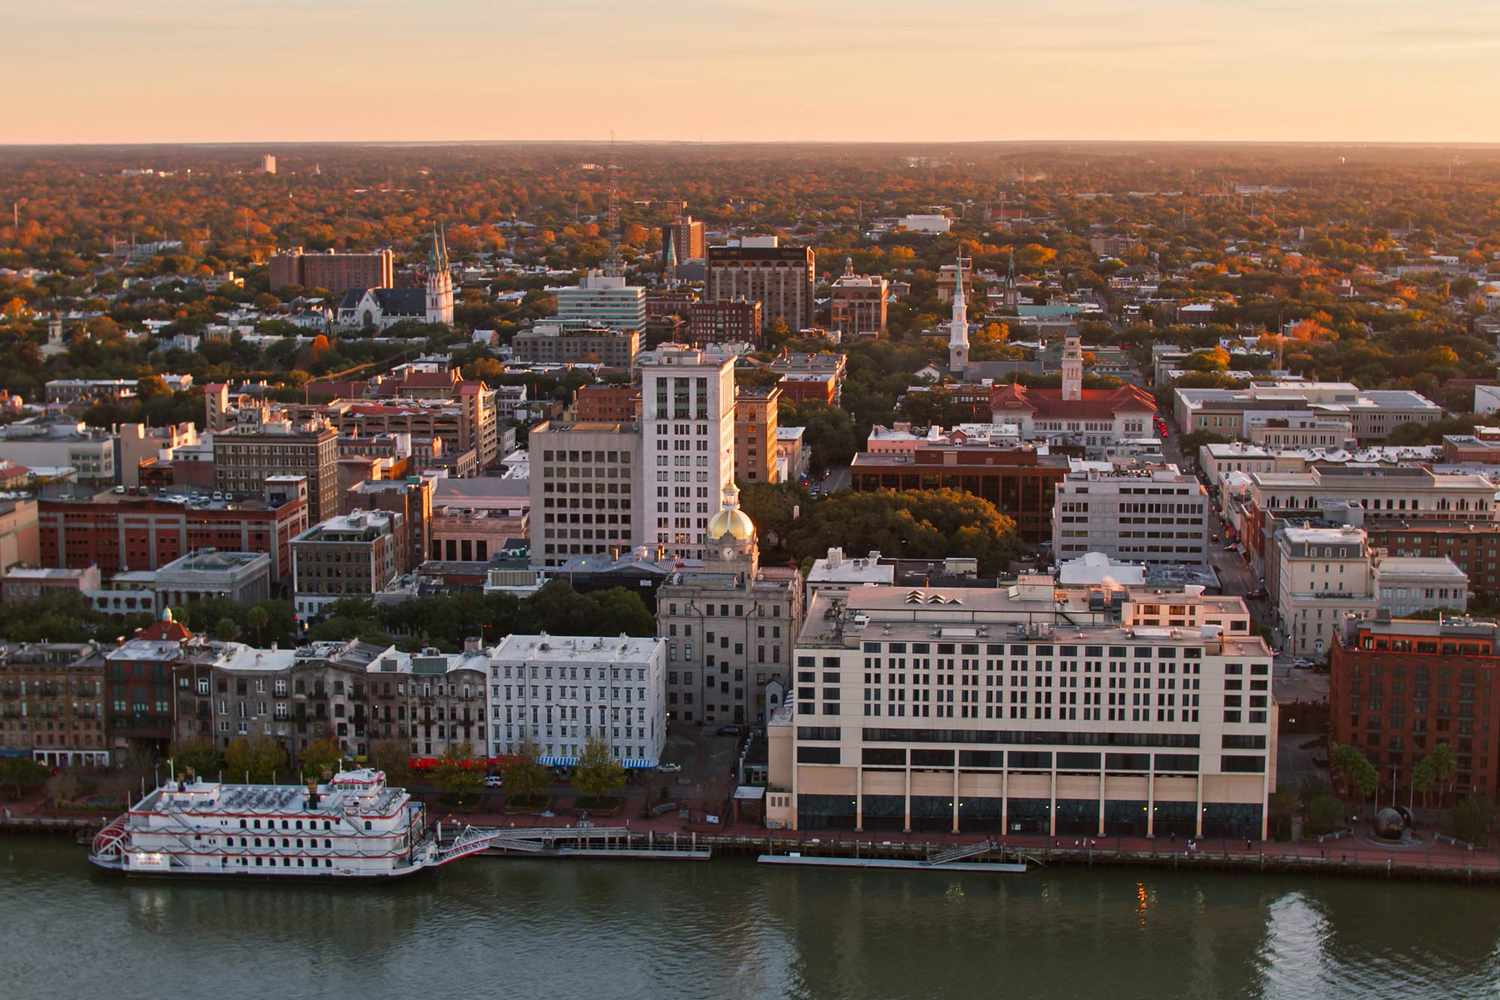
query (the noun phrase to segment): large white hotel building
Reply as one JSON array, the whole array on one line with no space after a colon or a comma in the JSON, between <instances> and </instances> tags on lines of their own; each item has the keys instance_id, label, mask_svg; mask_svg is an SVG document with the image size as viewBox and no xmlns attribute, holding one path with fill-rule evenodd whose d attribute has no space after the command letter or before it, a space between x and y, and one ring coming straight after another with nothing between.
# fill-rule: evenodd
<instances>
[{"instance_id":1,"label":"large white hotel building","mask_svg":"<svg viewBox=\"0 0 1500 1000\"><path fill-rule=\"evenodd\" d=\"M1271 651L1251 631L1243 600L1184 592L1058 587L1049 576L1033 576L999 589L855 586L847 595L815 595L796 646L792 695L769 725L768 821L791 828L1108 836L1265 837L1267 800L1275 774Z\"/></svg>"}]
</instances>

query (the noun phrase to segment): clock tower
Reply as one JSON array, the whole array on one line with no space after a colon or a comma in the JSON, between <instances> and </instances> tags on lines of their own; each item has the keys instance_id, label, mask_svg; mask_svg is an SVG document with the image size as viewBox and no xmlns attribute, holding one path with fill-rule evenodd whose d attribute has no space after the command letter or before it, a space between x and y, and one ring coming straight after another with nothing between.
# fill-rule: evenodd
<instances>
[{"instance_id":1,"label":"clock tower","mask_svg":"<svg viewBox=\"0 0 1500 1000\"><path fill-rule=\"evenodd\" d=\"M704 569L709 572L744 573L747 580L753 580L758 570L758 548L755 527L749 516L740 509L738 503L739 491L732 481L724 488L721 510L710 519L704 534Z\"/></svg>"}]
</instances>

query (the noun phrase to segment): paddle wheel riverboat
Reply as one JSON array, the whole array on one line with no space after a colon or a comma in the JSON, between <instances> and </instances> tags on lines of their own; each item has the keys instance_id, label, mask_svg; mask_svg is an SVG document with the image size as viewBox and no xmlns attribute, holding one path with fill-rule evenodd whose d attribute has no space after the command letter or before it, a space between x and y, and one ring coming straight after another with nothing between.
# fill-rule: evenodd
<instances>
[{"instance_id":1,"label":"paddle wheel riverboat","mask_svg":"<svg viewBox=\"0 0 1500 1000\"><path fill-rule=\"evenodd\" d=\"M128 811L103 828L92 840L88 859L100 868L132 875L379 879L402 877L486 850L495 834L466 827L450 840L427 830L425 808L403 789L387 787L383 771L361 769L337 773L329 783L285 786L234 784L198 780L170 782L148 793Z\"/></svg>"}]
</instances>

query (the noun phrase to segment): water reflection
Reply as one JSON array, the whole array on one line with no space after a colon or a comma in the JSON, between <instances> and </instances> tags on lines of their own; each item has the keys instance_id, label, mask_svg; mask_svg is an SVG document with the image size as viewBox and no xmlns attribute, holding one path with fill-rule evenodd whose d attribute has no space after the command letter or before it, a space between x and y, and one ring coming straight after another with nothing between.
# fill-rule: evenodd
<instances>
[{"instance_id":1,"label":"water reflection","mask_svg":"<svg viewBox=\"0 0 1500 1000\"><path fill-rule=\"evenodd\" d=\"M108 995L114 998L204 996L217 1000L264 997L498 995L526 998L892 998L945 996L1092 997L1428 998L1493 995L1500 966L1500 920L1490 890L1402 883L1300 880L1131 870L1054 870L1023 876L869 873L758 867L748 862L672 865L475 860L411 882L376 886L190 882L131 882L90 873L73 846L37 840L0 843L0 918L8 930L0 965L5 1000L72 995Z\"/></svg>"}]
</instances>

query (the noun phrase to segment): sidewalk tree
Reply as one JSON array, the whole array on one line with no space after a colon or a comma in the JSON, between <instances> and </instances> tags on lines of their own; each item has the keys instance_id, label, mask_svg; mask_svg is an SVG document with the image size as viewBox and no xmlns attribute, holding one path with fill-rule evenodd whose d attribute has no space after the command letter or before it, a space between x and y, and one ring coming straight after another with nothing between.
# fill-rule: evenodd
<instances>
[{"instance_id":1,"label":"sidewalk tree","mask_svg":"<svg viewBox=\"0 0 1500 1000\"><path fill-rule=\"evenodd\" d=\"M9 790L13 799L20 799L28 789L38 787L44 784L48 777L47 768L29 757L7 757L0 760L0 785Z\"/></svg>"},{"instance_id":2,"label":"sidewalk tree","mask_svg":"<svg viewBox=\"0 0 1500 1000\"><path fill-rule=\"evenodd\" d=\"M484 783L484 771L472 763L473 749L471 743L463 742L448 746L438 763L434 777L437 784L445 793L462 803L473 795L477 795Z\"/></svg>"},{"instance_id":3,"label":"sidewalk tree","mask_svg":"<svg viewBox=\"0 0 1500 1000\"><path fill-rule=\"evenodd\" d=\"M368 759L371 766L383 772L388 783L394 785L406 784L410 777L408 745L405 740L393 739L376 740L371 746Z\"/></svg>"},{"instance_id":4,"label":"sidewalk tree","mask_svg":"<svg viewBox=\"0 0 1500 1000\"><path fill-rule=\"evenodd\" d=\"M79 792L79 783L75 774L68 770L60 770L48 778L45 784L45 794L47 802L55 807L70 803L77 799Z\"/></svg>"},{"instance_id":5,"label":"sidewalk tree","mask_svg":"<svg viewBox=\"0 0 1500 1000\"><path fill-rule=\"evenodd\" d=\"M1378 775L1374 767L1361 751L1351 745L1343 744L1335 744L1330 755L1330 764L1333 772L1339 776L1347 793L1356 793L1362 801L1373 796L1378 786Z\"/></svg>"},{"instance_id":6,"label":"sidewalk tree","mask_svg":"<svg viewBox=\"0 0 1500 1000\"><path fill-rule=\"evenodd\" d=\"M257 644L263 644L265 631L270 622L270 615L267 609L260 605L254 605L247 610L245 614L247 624L253 633Z\"/></svg>"},{"instance_id":7,"label":"sidewalk tree","mask_svg":"<svg viewBox=\"0 0 1500 1000\"><path fill-rule=\"evenodd\" d=\"M1441 799L1445 788L1452 792L1456 781L1457 769L1457 758L1451 746L1447 743L1440 743L1423 759L1431 765L1433 776Z\"/></svg>"},{"instance_id":8,"label":"sidewalk tree","mask_svg":"<svg viewBox=\"0 0 1500 1000\"><path fill-rule=\"evenodd\" d=\"M299 755L299 763L303 780L321 778L325 773L332 774L338 770L342 759L342 752L336 741L330 738L324 738L309 743Z\"/></svg>"},{"instance_id":9,"label":"sidewalk tree","mask_svg":"<svg viewBox=\"0 0 1500 1000\"><path fill-rule=\"evenodd\" d=\"M537 761L538 749L534 743L526 742L519 749L515 759L504 769L503 778L507 795L517 798L529 800L544 796L550 784L550 776L546 768Z\"/></svg>"},{"instance_id":10,"label":"sidewalk tree","mask_svg":"<svg viewBox=\"0 0 1500 1000\"><path fill-rule=\"evenodd\" d=\"M611 755L607 744L601 739L595 738L588 741L574 771L573 785L588 798L598 800L616 792L625 785L625 769Z\"/></svg>"},{"instance_id":11,"label":"sidewalk tree","mask_svg":"<svg viewBox=\"0 0 1500 1000\"><path fill-rule=\"evenodd\" d=\"M1424 756L1414 765L1411 778L1411 787L1413 792L1421 795L1424 807L1428 805L1430 792L1437 787L1436 767L1433 762L1431 754Z\"/></svg>"},{"instance_id":12,"label":"sidewalk tree","mask_svg":"<svg viewBox=\"0 0 1500 1000\"><path fill-rule=\"evenodd\" d=\"M172 746L170 755L176 775L180 778L190 771L195 775L206 780L216 779L224 764L224 758L211 739L199 738L181 741Z\"/></svg>"},{"instance_id":13,"label":"sidewalk tree","mask_svg":"<svg viewBox=\"0 0 1500 1000\"><path fill-rule=\"evenodd\" d=\"M1343 803L1331 794L1321 793L1313 798L1308 805L1307 822L1307 832L1313 836L1334 832L1347 826Z\"/></svg>"},{"instance_id":14,"label":"sidewalk tree","mask_svg":"<svg viewBox=\"0 0 1500 1000\"><path fill-rule=\"evenodd\" d=\"M1483 796L1467 796L1454 807L1449 819L1450 833L1458 839L1477 846L1486 846L1490 829L1494 816L1494 807L1490 800Z\"/></svg>"},{"instance_id":15,"label":"sidewalk tree","mask_svg":"<svg viewBox=\"0 0 1500 1000\"><path fill-rule=\"evenodd\" d=\"M263 784L275 782L278 775L285 776L290 775L286 750L274 739L267 736L239 737L232 741L226 749L224 757L226 776L230 781L247 780L252 783Z\"/></svg>"}]
</instances>

